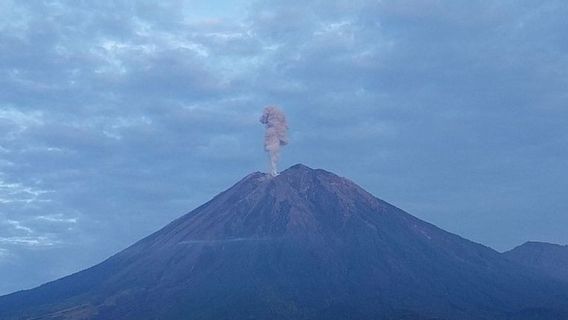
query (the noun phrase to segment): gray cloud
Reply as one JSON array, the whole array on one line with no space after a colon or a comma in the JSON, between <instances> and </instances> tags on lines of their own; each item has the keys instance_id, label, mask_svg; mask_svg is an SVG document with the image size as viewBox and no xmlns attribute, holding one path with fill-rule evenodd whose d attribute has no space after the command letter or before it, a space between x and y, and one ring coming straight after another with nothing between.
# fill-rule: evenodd
<instances>
[{"instance_id":1,"label":"gray cloud","mask_svg":"<svg viewBox=\"0 0 568 320\"><path fill-rule=\"evenodd\" d=\"M562 1L489 3L482 1L289 1L285 4L268 0L251 2L244 15L195 15L192 4L185 1L100 1L95 3L54 1L23 2L7 1L0 2L0 273L0 293L30 287L94 264L203 202L249 172L263 169L262 129L256 122L263 105L274 104L286 106L287 117L294 127L281 167L298 162L333 170L360 183L373 193L449 230L503 250L528 239L568 242L562 226L567 224L565 146L568 141L565 90L567 83L566 6ZM240 12L224 2L212 12ZM219 155L219 147L229 151Z\"/></svg>"}]
</instances>

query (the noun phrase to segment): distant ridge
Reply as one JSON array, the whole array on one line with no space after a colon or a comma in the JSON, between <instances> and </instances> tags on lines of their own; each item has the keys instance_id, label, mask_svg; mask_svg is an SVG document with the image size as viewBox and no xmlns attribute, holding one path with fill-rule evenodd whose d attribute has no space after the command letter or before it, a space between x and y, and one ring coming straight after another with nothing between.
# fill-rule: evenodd
<instances>
[{"instance_id":1,"label":"distant ridge","mask_svg":"<svg viewBox=\"0 0 568 320\"><path fill-rule=\"evenodd\" d=\"M568 282L568 245L562 245L543 242L538 242L530 241L509 251L504 253L504 256L510 260L528 267L533 268L544 274L548 275L557 279Z\"/></svg>"}]
</instances>

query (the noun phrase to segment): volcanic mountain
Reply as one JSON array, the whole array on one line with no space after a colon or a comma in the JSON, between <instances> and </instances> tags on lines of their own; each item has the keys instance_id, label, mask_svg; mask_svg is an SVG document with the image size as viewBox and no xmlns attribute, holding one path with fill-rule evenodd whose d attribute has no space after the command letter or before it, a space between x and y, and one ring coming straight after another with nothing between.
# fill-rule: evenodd
<instances>
[{"instance_id":1,"label":"volcanic mountain","mask_svg":"<svg viewBox=\"0 0 568 320\"><path fill-rule=\"evenodd\" d=\"M326 171L295 165L276 177L261 173L253 173L200 207L174 221L162 229L94 267L31 290L18 292L0 298L0 319L235 319L452 319L568 319L568 285L551 280L508 260L496 251L444 231L376 198L352 182Z\"/></svg>"},{"instance_id":2,"label":"volcanic mountain","mask_svg":"<svg viewBox=\"0 0 568 320\"><path fill-rule=\"evenodd\" d=\"M542 273L561 280L568 282L568 245L562 245L540 242L530 241L507 252L503 253L507 258L518 263L535 269Z\"/></svg>"}]
</instances>

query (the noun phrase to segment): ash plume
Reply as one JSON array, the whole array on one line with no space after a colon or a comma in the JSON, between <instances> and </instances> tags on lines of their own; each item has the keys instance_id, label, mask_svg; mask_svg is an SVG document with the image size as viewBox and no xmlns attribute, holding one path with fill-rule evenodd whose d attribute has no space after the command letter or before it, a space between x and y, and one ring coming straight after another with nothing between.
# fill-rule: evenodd
<instances>
[{"instance_id":1,"label":"ash plume","mask_svg":"<svg viewBox=\"0 0 568 320\"><path fill-rule=\"evenodd\" d=\"M269 173L273 176L278 175L277 166L281 147L282 147L288 144L288 140L287 135L288 127L285 115L279 108L271 106L265 108L263 114L260 119L260 122L265 125L266 129L264 143L264 147L269 156Z\"/></svg>"}]
</instances>

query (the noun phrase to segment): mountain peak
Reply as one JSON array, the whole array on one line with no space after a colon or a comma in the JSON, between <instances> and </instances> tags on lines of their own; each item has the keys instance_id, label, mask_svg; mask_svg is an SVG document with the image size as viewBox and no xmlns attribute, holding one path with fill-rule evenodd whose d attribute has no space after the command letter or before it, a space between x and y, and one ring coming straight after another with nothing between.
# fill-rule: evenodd
<instances>
[{"instance_id":1,"label":"mountain peak","mask_svg":"<svg viewBox=\"0 0 568 320\"><path fill-rule=\"evenodd\" d=\"M355 206L365 206L370 210L374 210L384 203L371 195L351 181L321 169L314 169L302 164L297 164L274 176L259 172L251 173L232 187L214 198L211 203L218 204L214 207L223 206L232 213L225 215L224 219L232 219L239 222L233 222L230 234L226 234L227 228L223 228L223 236L239 237L250 236L253 232L257 236L289 234L299 234L308 230L321 230L321 224L343 225L348 217L356 213ZM218 217L220 210L209 210L205 208L200 214L203 221L206 217L220 221ZM193 221L194 213L180 219Z\"/></svg>"},{"instance_id":2,"label":"mountain peak","mask_svg":"<svg viewBox=\"0 0 568 320\"><path fill-rule=\"evenodd\" d=\"M249 174L236 184L235 186L247 181L266 182L276 179L280 179L294 177L304 176L309 175L313 175L317 173L321 174L322 173L335 176L335 175L331 173L321 169L314 169L300 163L298 163L286 169L275 176L273 176L267 173L257 171Z\"/></svg>"},{"instance_id":3,"label":"mountain peak","mask_svg":"<svg viewBox=\"0 0 568 320\"><path fill-rule=\"evenodd\" d=\"M283 173L288 172L309 172L317 170L322 170L320 169L314 169L308 166L301 163L299 163L294 165L293 165L287 169L282 172Z\"/></svg>"},{"instance_id":4,"label":"mountain peak","mask_svg":"<svg viewBox=\"0 0 568 320\"><path fill-rule=\"evenodd\" d=\"M563 245L544 242L529 241L502 254L508 259L515 262L537 270L542 273L546 274L550 276L564 281L568 281L568 245Z\"/></svg>"},{"instance_id":5,"label":"mountain peak","mask_svg":"<svg viewBox=\"0 0 568 320\"><path fill-rule=\"evenodd\" d=\"M275 177L267 173L255 172L248 175L224 193L237 192L242 197L246 197L245 193L249 194L260 193L264 193L268 191L267 195L280 195L280 199L284 196L292 196L292 194L303 194L308 191L315 192L327 191L333 193L340 193L345 192L365 194L368 198L368 193L351 181L335 174L322 169L314 169L302 164L296 164L283 171Z\"/></svg>"},{"instance_id":6,"label":"mountain peak","mask_svg":"<svg viewBox=\"0 0 568 320\"><path fill-rule=\"evenodd\" d=\"M322 169L315 169L301 163L298 163L288 168L283 171L277 176L275 177L282 176L295 176L318 175L325 175L334 176L339 178L338 176L332 173Z\"/></svg>"}]
</instances>

